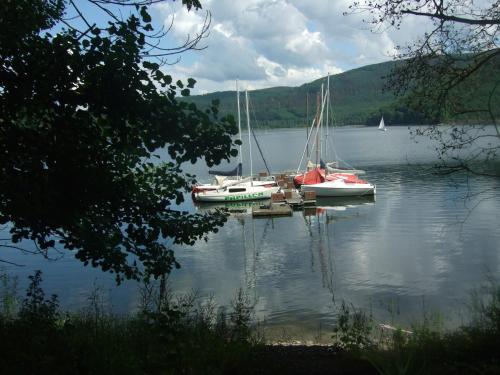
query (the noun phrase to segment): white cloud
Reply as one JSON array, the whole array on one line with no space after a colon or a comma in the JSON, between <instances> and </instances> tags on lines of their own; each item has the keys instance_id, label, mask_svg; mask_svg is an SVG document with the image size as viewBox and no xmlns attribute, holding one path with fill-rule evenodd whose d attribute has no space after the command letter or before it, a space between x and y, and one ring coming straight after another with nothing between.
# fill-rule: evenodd
<instances>
[{"instance_id":1,"label":"white cloud","mask_svg":"<svg viewBox=\"0 0 500 375\"><path fill-rule=\"evenodd\" d=\"M211 38L207 43L209 47L198 54L200 59L192 65L191 70L193 76L217 81L241 79L250 80L257 80L265 78L265 72L256 65L258 55L253 49L250 41L244 38L233 36L221 26L212 28Z\"/></svg>"},{"instance_id":2,"label":"white cloud","mask_svg":"<svg viewBox=\"0 0 500 375\"><path fill-rule=\"evenodd\" d=\"M201 12L188 11L186 8L181 5L181 2L176 2L170 3L162 3L155 6L164 20L163 22L168 29L172 22L174 26L171 30L176 36L182 40L186 38L189 34L191 36L201 33L205 16L205 13Z\"/></svg>"},{"instance_id":3,"label":"white cloud","mask_svg":"<svg viewBox=\"0 0 500 375\"><path fill-rule=\"evenodd\" d=\"M305 28L301 33L290 38L284 47L294 53L302 55L318 55L318 53L327 53L328 49L321 37L321 32L311 32Z\"/></svg>"},{"instance_id":4,"label":"white cloud","mask_svg":"<svg viewBox=\"0 0 500 375\"><path fill-rule=\"evenodd\" d=\"M204 10L210 12L212 19L210 36L204 41L208 48L190 55L191 59L186 59L173 66L173 71L183 76L192 76L198 80L197 90L204 91L234 89L234 82L237 78L250 88L261 88L279 85L299 85L324 76L329 72L333 74L364 65L390 60L395 51L396 45L416 35L415 29L421 32L421 28L415 28L413 23L397 33L390 29L372 33L363 21L363 14L344 15L352 0L314 0L248 0L244 1L224 0L205 0L203 4ZM174 34L180 43L189 35L193 36L200 32L205 15L203 11L187 11L180 1L156 5L167 25L174 16Z\"/></svg>"}]
</instances>

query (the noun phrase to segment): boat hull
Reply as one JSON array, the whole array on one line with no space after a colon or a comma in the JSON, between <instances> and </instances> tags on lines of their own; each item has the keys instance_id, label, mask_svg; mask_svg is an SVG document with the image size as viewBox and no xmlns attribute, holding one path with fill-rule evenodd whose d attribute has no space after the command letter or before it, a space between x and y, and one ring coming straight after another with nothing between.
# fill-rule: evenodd
<instances>
[{"instance_id":1,"label":"boat hull","mask_svg":"<svg viewBox=\"0 0 500 375\"><path fill-rule=\"evenodd\" d=\"M346 183L342 181L328 181L322 183L306 185L301 185L301 191L303 192L310 191L315 192L317 197L340 197L353 196L374 195L376 192L376 188L374 185L366 183Z\"/></svg>"},{"instance_id":2,"label":"boat hull","mask_svg":"<svg viewBox=\"0 0 500 375\"><path fill-rule=\"evenodd\" d=\"M200 202L225 202L246 201L250 201L264 199L270 199L272 194L277 192L280 188L277 186L269 187L259 186L255 186L248 189L244 192L236 192L232 193L227 190L221 191L220 190L199 192L195 194L195 199Z\"/></svg>"},{"instance_id":3,"label":"boat hull","mask_svg":"<svg viewBox=\"0 0 500 375\"><path fill-rule=\"evenodd\" d=\"M231 186L239 185L252 186L267 186L276 184L274 180L257 180L251 181L250 177L240 179L230 179L226 180L221 184L197 184L192 187L192 196L196 201L196 194L199 193L211 191L215 191L227 188Z\"/></svg>"}]
</instances>

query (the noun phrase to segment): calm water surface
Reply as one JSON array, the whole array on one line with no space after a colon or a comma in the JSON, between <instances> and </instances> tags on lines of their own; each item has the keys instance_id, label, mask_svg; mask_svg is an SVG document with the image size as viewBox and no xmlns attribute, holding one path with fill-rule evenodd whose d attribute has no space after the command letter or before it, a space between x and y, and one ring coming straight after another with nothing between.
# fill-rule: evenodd
<instances>
[{"instance_id":1,"label":"calm water surface","mask_svg":"<svg viewBox=\"0 0 500 375\"><path fill-rule=\"evenodd\" d=\"M318 203L322 207L312 212L296 211L291 218L255 219L244 213L232 215L226 225L216 234L210 234L208 242L200 241L193 247L176 248L176 255L183 268L173 272L170 279L174 290L181 292L196 290L202 296L213 294L219 304L226 305L233 299L238 287L246 292L256 307L256 317L275 329L275 334L290 337L310 337L334 322L336 308L342 300L370 310L381 321L409 322L422 317L423 311L460 312L472 289L479 286L490 275L498 275L500 271L500 198L492 193L500 187L498 180L470 176L438 177L430 169L435 161L434 146L427 140L416 143L411 139L407 127L397 127L384 133L371 128L349 128L336 130L330 140L339 157L356 167L367 170L366 179L377 185L376 199L324 199ZM129 311L136 306L137 288L131 281L115 289L112 277L84 267L67 255L57 262L48 262L35 257L11 253L9 259L25 264L24 268L4 267L9 272L23 277L36 268L44 269L47 292L58 293L65 307L79 308L85 303L89 288L95 283L110 291L110 302L117 311ZM259 141L272 172L296 169L304 146L305 129L297 130L276 130L258 133ZM206 166L199 164L186 167L186 171L196 173L200 180L209 180ZM190 211L207 210L210 206L195 206L187 195L183 208ZM254 150L254 172L265 169ZM478 199L464 200L464 196L490 189ZM244 166L248 159L247 150L243 150ZM457 312L454 319L461 319Z\"/></svg>"}]
</instances>

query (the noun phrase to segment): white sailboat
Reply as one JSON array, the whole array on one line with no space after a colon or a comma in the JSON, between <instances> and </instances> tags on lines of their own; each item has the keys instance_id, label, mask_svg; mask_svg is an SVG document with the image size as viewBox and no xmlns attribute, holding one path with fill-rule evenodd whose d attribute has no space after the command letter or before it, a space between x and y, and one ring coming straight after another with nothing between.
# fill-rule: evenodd
<instances>
[{"instance_id":1,"label":"white sailboat","mask_svg":"<svg viewBox=\"0 0 500 375\"><path fill-rule=\"evenodd\" d=\"M311 155L309 153L309 144L311 136L314 131L314 128L320 128L320 139L324 138L324 141L319 142L317 149L319 149L319 153L320 161L323 157L323 149L322 145L324 144L324 156L328 158L330 120L334 118L329 116L329 111L331 103L330 100L330 77L328 73L326 93L323 94L323 87L322 85L321 104L321 109L318 120L318 113L312 123L310 130L307 131L308 136L306 142L303 154L296 173L298 174L303 158L307 154L308 159ZM337 160L317 163L314 163L310 160L308 160L306 166L306 171L310 171L317 168L325 169L329 173L346 173L350 174L361 175L367 173L363 170L357 169L342 161L343 166L340 166L341 162ZM323 138L323 112L326 112L326 128L325 135ZM316 124L317 120L321 122L321 124ZM311 149L311 150L315 148L314 144ZM338 158L335 152L335 158Z\"/></svg>"},{"instance_id":2,"label":"white sailboat","mask_svg":"<svg viewBox=\"0 0 500 375\"><path fill-rule=\"evenodd\" d=\"M222 188L234 185L241 182L245 182L242 176L242 169L243 159L241 141L241 124L240 105L238 81L236 81L236 91L237 107L237 111L239 138L240 143L239 148L239 163L235 169L231 171L209 171L209 174L215 175L212 183L199 184L198 183L192 187L192 195L193 199L196 199L196 193L206 191L213 191Z\"/></svg>"},{"instance_id":3,"label":"white sailboat","mask_svg":"<svg viewBox=\"0 0 500 375\"><path fill-rule=\"evenodd\" d=\"M382 117L379 124L378 129L378 130L385 131L387 130L384 122L383 115Z\"/></svg>"},{"instance_id":4,"label":"white sailboat","mask_svg":"<svg viewBox=\"0 0 500 375\"><path fill-rule=\"evenodd\" d=\"M376 187L373 185L363 180L357 179L355 181L351 181L343 176L337 176L339 177L332 180L329 180L315 184L305 184L301 185L301 191L305 192L314 191L318 197L344 197L351 196L376 195Z\"/></svg>"},{"instance_id":5,"label":"white sailboat","mask_svg":"<svg viewBox=\"0 0 500 375\"><path fill-rule=\"evenodd\" d=\"M207 191L214 191L218 189L227 188L234 185L251 181L253 176L243 177L242 174L243 156L241 143L239 146L239 163L232 171L220 171L210 170L208 174L214 175L214 179L211 183L197 184L192 187L192 195L193 199L196 199L196 193ZM241 133L241 118L240 105L238 81L236 81L237 116L238 120L239 141L242 142ZM269 185L273 180L270 181L271 177L263 178L253 182L254 186Z\"/></svg>"},{"instance_id":6,"label":"white sailboat","mask_svg":"<svg viewBox=\"0 0 500 375\"><path fill-rule=\"evenodd\" d=\"M315 192L318 197L358 196L365 195L373 195L377 192L375 186L357 177L358 171L351 169L349 170L331 167L314 164L315 168L311 169L307 168L305 173L298 175L302 158L294 180L294 183L301 188L302 192ZM322 87L321 107L319 107L320 102L318 99L318 107L315 121L313 123L316 127L316 143L312 148L316 147L316 159L320 161L319 152L319 137L320 125L322 122L323 111L325 107L325 102L328 106L329 90L329 83L324 96Z\"/></svg>"},{"instance_id":7,"label":"white sailboat","mask_svg":"<svg viewBox=\"0 0 500 375\"><path fill-rule=\"evenodd\" d=\"M248 94L246 90L245 94L249 149L250 177L239 182L227 186L223 186L216 189L199 191L194 193L195 200L203 202L223 202L244 201L264 199L270 199L272 194L278 192L280 188L274 179L262 181L253 181L253 168L251 148L251 133L249 117Z\"/></svg>"}]
</instances>

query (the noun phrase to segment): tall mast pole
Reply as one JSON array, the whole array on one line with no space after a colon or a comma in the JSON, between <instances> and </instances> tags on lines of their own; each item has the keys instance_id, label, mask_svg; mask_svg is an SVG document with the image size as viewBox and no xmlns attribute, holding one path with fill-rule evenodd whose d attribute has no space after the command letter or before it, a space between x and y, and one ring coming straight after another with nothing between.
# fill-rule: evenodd
<instances>
[{"instance_id":1,"label":"tall mast pole","mask_svg":"<svg viewBox=\"0 0 500 375\"><path fill-rule=\"evenodd\" d=\"M316 167L319 162L319 139L320 119L320 95L318 92L317 97L317 105L316 122L317 126L316 137L316 158L315 163L316 165Z\"/></svg>"},{"instance_id":2,"label":"tall mast pole","mask_svg":"<svg viewBox=\"0 0 500 375\"><path fill-rule=\"evenodd\" d=\"M307 92L306 95L306 137L307 141L306 146L306 155L308 160L309 158L309 92Z\"/></svg>"},{"instance_id":3,"label":"tall mast pole","mask_svg":"<svg viewBox=\"0 0 500 375\"><path fill-rule=\"evenodd\" d=\"M240 104L239 93L238 80L236 80L237 101L237 111L238 121L239 139L240 143L239 148L240 164L243 164L242 143L241 123Z\"/></svg>"},{"instance_id":4,"label":"tall mast pole","mask_svg":"<svg viewBox=\"0 0 500 375\"><path fill-rule=\"evenodd\" d=\"M326 92L327 96L326 105L326 127L325 146L325 158L328 158L328 146L329 126L329 116L330 96L330 92L329 77L329 73L328 71L327 82L327 88Z\"/></svg>"},{"instance_id":5,"label":"tall mast pole","mask_svg":"<svg viewBox=\"0 0 500 375\"><path fill-rule=\"evenodd\" d=\"M246 116L248 132L248 139L249 145L248 143L249 150L250 168L251 186L253 186L253 165L252 161L251 144L251 132L250 128L249 111L248 92L246 89L245 93L246 111Z\"/></svg>"},{"instance_id":6,"label":"tall mast pole","mask_svg":"<svg viewBox=\"0 0 500 375\"><path fill-rule=\"evenodd\" d=\"M323 146L322 146L324 141L323 134L323 119L321 116L320 133L320 144L319 142L320 148L320 158L322 158L323 154ZM321 88L321 102L323 106L324 100L324 86L322 83Z\"/></svg>"}]
</instances>

